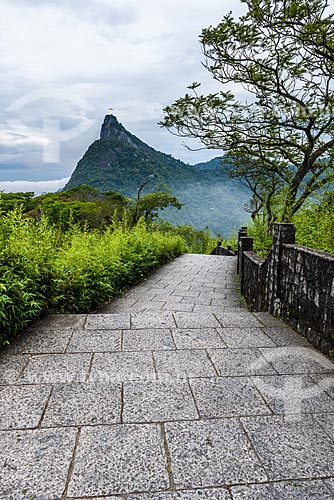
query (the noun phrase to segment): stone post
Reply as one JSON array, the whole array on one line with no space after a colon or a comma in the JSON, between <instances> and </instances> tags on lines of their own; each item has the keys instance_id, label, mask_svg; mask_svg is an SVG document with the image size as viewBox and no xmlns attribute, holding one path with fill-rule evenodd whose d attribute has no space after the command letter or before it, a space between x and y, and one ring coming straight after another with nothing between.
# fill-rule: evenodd
<instances>
[{"instance_id":1,"label":"stone post","mask_svg":"<svg viewBox=\"0 0 334 500\"><path fill-rule=\"evenodd\" d=\"M253 251L253 238L247 237L240 237L239 244L239 265L240 285L241 293L243 296L244 292L244 257L243 252L252 251Z\"/></svg>"},{"instance_id":2,"label":"stone post","mask_svg":"<svg viewBox=\"0 0 334 500\"><path fill-rule=\"evenodd\" d=\"M240 252L241 254L240 245L240 239L247 236L247 227L243 226L245 227L241 227L238 232L238 244L237 263L237 274L239 274L240 270Z\"/></svg>"},{"instance_id":3,"label":"stone post","mask_svg":"<svg viewBox=\"0 0 334 500\"><path fill-rule=\"evenodd\" d=\"M295 244L295 227L293 224L285 223L275 223L273 231L273 242L270 263L268 267L268 273L266 279L266 297L267 307L269 311L276 316L279 316L280 312L280 271L282 251L282 244Z\"/></svg>"}]
</instances>

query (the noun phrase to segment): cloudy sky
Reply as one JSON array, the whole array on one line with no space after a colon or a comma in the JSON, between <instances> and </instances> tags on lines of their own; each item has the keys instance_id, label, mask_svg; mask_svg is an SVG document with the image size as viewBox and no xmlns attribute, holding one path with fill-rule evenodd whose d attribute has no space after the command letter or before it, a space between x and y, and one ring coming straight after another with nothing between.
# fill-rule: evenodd
<instances>
[{"instance_id":1,"label":"cloudy sky","mask_svg":"<svg viewBox=\"0 0 334 500\"><path fill-rule=\"evenodd\" d=\"M9 191L26 189L37 193L57 189L62 186L91 142L98 137L103 118L110 106L114 107L114 113L127 129L155 148L190 163L196 163L217 156L217 151L192 152L182 146L182 139L175 137L156 124L163 117L161 109L186 93L186 86L195 81L203 82L205 90L212 91L218 88L201 65L202 56L198 37L203 27L218 24L224 14L231 10L237 15L242 14L242 4L237 0L103 0L0 0L0 66L1 78L0 109L0 188Z\"/></svg>"}]
</instances>

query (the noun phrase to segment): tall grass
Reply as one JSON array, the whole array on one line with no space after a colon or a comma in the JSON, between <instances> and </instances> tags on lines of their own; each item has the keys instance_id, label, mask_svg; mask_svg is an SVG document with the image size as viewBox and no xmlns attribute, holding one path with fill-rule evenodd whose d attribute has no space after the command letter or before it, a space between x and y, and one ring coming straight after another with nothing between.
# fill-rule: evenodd
<instances>
[{"instance_id":1,"label":"tall grass","mask_svg":"<svg viewBox=\"0 0 334 500\"><path fill-rule=\"evenodd\" d=\"M126 287L138 281L155 268L186 250L182 237L171 235L166 236L157 231L152 231L141 221L131 230L123 224L114 225L103 231L85 231L74 225L65 233L52 226L44 219L38 224L22 215L19 211L14 211L0 217L0 345L7 343L11 337L47 313L87 313L119 293Z\"/></svg>"}]
</instances>

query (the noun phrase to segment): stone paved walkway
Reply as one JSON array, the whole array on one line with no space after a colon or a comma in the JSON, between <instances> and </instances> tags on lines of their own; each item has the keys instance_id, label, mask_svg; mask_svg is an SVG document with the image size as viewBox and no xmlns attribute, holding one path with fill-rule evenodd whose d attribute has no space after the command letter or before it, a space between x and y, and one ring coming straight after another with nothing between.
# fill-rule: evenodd
<instances>
[{"instance_id":1,"label":"stone paved walkway","mask_svg":"<svg viewBox=\"0 0 334 500\"><path fill-rule=\"evenodd\" d=\"M235 258L192 255L184 255L157 271L149 279L106 307L101 314L53 316L39 323L8 349L0 354L0 500L124 499L133 500L328 500L334 497L334 366L290 329L268 314L252 314L242 307L236 285Z\"/></svg>"}]
</instances>

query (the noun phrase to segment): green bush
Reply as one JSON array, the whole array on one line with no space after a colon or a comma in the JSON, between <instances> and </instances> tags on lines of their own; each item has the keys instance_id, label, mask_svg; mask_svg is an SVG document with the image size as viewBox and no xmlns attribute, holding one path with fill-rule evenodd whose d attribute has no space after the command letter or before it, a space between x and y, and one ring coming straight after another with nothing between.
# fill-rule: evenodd
<instances>
[{"instance_id":1,"label":"green bush","mask_svg":"<svg viewBox=\"0 0 334 500\"><path fill-rule=\"evenodd\" d=\"M260 257L265 258L267 257L271 249L272 245L272 234L268 233L266 221L259 217L250 222L247 228L247 232L248 236L254 238L254 244L253 249Z\"/></svg>"},{"instance_id":2,"label":"green bush","mask_svg":"<svg viewBox=\"0 0 334 500\"><path fill-rule=\"evenodd\" d=\"M334 253L334 192L328 192L324 194L321 203L309 203L306 207L301 209L294 217L293 222L296 226L296 242L307 247L332 253Z\"/></svg>"},{"instance_id":3,"label":"green bush","mask_svg":"<svg viewBox=\"0 0 334 500\"><path fill-rule=\"evenodd\" d=\"M51 225L44 219L38 224L29 218L25 218L19 211L12 211L0 218L0 345L8 342L10 337L16 334L33 322L48 313L87 313L119 293L126 287L143 278L148 272L185 251L185 244L181 237L173 235L164 235L158 231L150 230L142 220L131 230L120 224L109 227L105 230L85 231L74 225L66 234Z\"/></svg>"},{"instance_id":4,"label":"green bush","mask_svg":"<svg viewBox=\"0 0 334 500\"><path fill-rule=\"evenodd\" d=\"M201 254L210 254L212 250L216 247L217 243L217 238L214 237L208 227L203 230L198 230L189 225L184 225L174 226L168 222L162 220L155 226L164 234L168 235L181 236L185 243L188 253Z\"/></svg>"},{"instance_id":5,"label":"green bush","mask_svg":"<svg viewBox=\"0 0 334 500\"><path fill-rule=\"evenodd\" d=\"M334 253L334 191L324 192L319 201L310 201L295 214L292 221L295 225L296 229L296 243L306 247L331 253ZM248 236L254 237L254 251L264 258L268 255L272 244L272 235L267 233L266 227L266 223L260 216L248 225Z\"/></svg>"}]
</instances>

